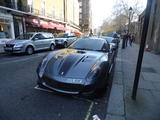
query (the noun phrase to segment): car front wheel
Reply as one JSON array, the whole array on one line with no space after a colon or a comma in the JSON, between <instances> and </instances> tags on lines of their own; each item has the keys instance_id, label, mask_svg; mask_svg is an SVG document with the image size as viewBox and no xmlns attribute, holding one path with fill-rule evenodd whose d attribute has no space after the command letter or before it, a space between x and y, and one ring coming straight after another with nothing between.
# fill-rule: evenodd
<instances>
[{"instance_id":1,"label":"car front wheel","mask_svg":"<svg viewBox=\"0 0 160 120\"><path fill-rule=\"evenodd\" d=\"M26 53L29 55L33 54L34 50L33 51L33 47L29 46L28 48L27 46Z\"/></svg>"}]
</instances>

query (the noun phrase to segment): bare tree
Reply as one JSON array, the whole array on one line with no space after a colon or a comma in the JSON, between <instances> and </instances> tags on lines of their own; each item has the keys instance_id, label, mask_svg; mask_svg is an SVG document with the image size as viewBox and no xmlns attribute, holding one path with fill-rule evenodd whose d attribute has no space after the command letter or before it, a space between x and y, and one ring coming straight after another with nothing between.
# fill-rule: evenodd
<instances>
[{"instance_id":1,"label":"bare tree","mask_svg":"<svg viewBox=\"0 0 160 120\"><path fill-rule=\"evenodd\" d=\"M126 25L131 23L128 22L132 22L137 21L139 16L142 12L144 10L140 1L141 0L115 0L115 4L113 8L114 9L112 15L112 19L104 21L104 23L103 23L101 28L102 32L108 33L106 32L123 31L125 28L126 30Z\"/></svg>"}]
</instances>

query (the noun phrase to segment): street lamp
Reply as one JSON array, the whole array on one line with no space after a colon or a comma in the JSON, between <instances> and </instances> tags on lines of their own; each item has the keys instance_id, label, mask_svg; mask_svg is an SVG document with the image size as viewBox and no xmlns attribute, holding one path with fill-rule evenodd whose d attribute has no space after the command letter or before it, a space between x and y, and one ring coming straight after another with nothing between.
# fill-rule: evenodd
<instances>
[{"instance_id":1,"label":"street lamp","mask_svg":"<svg viewBox=\"0 0 160 120\"><path fill-rule=\"evenodd\" d=\"M128 35L130 31L131 18L131 16L133 9L131 6L129 9L129 17L128 30Z\"/></svg>"},{"instance_id":2,"label":"street lamp","mask_svg":"<svg viewBox=\"0 0 160 120\"><path fill-rule=\"evenodd\" d=\"M148 0L147 5L145 12L145 17L144 21L142 34L141 37L141 42L139 52L137 63L135 76L134 83L132 91L132 99L135 100L136 100L138 86L139 84L139 80L141 69L142 63L144 52L145 45L146 41L147 33L148 30L150 17L152 4L153 1L152 0Z\"/></svg>"}]
</instances>

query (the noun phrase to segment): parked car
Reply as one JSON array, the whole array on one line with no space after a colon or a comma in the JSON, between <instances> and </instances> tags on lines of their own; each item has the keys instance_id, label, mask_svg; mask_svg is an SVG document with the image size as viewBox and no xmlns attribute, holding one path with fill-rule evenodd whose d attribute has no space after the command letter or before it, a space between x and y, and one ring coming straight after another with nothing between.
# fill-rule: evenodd
<instances>
[{"instance_id":1,"label":"parked car","mask_svg":"<svg viewBox=\"0 0 160 120\"><path fill-rule=\"evenodd\" d=\"M110 45L111 50L117 50L118 48L118 44L117 39L116 39L112 37L103 36L100 38L102 38L108 41Z\"/></svg>"},{"instance_id":2,"label":"parked car","mask_svg":"<svg viewBox=\"0 0 160 120\"><path fill-rule=\"evenodd\" d=\"M92 97L101 97L106 89L107 84L109 80L109 75L111 71L112 67L110 56L110 47L109 43L105 40L100 38L83 38L78 40L73 43L67 48L56 51L50 53L45 57L44 57L42 61L39 65L37 69L38 78L39 78L37 83L39 88L40 87L44 87L48 89L64 93L73 94L81 94L86 95Z\"/></svg>"},{"instance_id":3,"label":"parked car","mask_svg":"<svg viewBox=\"0 0 160 120\"><path fill-rule=\"evenodd\" d=\"M56 38L55 37L55 41L56 45L60 45L66 48L68 46L76 40L77 40L77 37L74 35L70 35L67 33L63 33L65 34L62 34Z\"/></svg>"},{"instance_id":4,"label":"parked car","mask_svg":"<svg viewBox=\"0 0 160 120\"><path fill-rule=\"evenodd\" d=\"M31 33L26 33L21 35L14 40L12 40L6 43L6 45L4 47L4 51L8 53L26 53L30 55L33 54L34 51L42 50L47 49L54 50L55 46L55 42L54 37L51 33L46 33L40 32L36 33L34 32L29 32Z\"/></svg>"}]
</instances>

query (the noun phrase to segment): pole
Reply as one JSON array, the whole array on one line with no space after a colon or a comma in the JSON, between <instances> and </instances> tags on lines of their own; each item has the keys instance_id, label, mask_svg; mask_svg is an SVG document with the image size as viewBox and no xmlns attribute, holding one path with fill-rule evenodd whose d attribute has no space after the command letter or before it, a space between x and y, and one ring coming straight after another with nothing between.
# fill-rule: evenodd
<instances>
[{"instance_id":1,"label":"pole","mask_svg":"<svg viewBox=\"0 0 160 120\"><path fill-rule=\"evenodd\" d=\"M135 100L136 100L137 92L139 81L140 74L141 70L142 63L144 52L145 45L147 34L149 23L150 16L152 3L152 0L148 0L147 5L146 11L145 12L145 16L143 28L141 39L141 42L139 52L137 63L135 76L134 83L132 91L132 99Z\"/></svg>"},{"instance_id":2,"label":"pole","mask_svg":"<svg viewBox=\"0 0 160 120\"><path fill-rule=\"evenodd\" d=\"M131 17L130 19L131 15L131 11L129 9L129 17L128 22L129 20L128 25L128 35L130 32L130 27Z\"/></svg>"}]
</instances>

